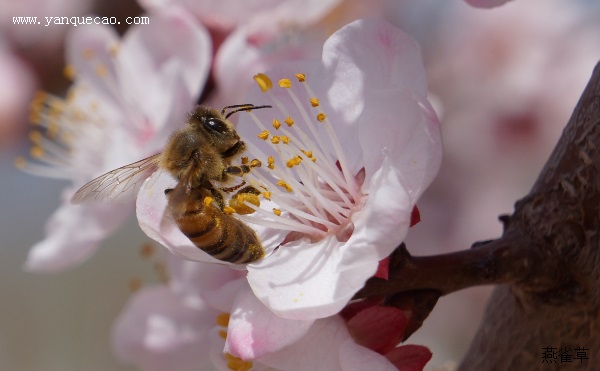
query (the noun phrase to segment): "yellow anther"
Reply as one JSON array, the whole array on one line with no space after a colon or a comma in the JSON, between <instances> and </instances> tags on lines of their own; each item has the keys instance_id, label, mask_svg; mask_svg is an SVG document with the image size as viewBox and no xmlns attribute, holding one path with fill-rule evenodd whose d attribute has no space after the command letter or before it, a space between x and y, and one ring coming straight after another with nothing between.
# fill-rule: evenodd
<instances>
[{"instance_id":1,"label":"yellow anther","mask_svg":"<svg viewBox=\"0 0 600 371\"><path fill-rule=\"evenodd\" d=\"M271 79L266 75L262 73L256 74L258 75L253 76L253 78L257 83L262 92L266 92L271 89L272 89L273 85Z\"/></svg>"},{"instance_id":2,"label":"yellow anther","mask_svg":"<svg viewBox=\"0 0 600 371\"><path fill-rule=\"evenodd\" d=\"M319 102L318 98L311 98L309 99L312 107L318 107L320 103Z\"/></svg>"},{"instance_id":3,"label":"yellow anther","mask_svg":"<svg viewBox=\"0 0 600 371\"><path fill-rule=\"evenodd\" d=\"M286 166L289 168L291 168L300 164L302 160L303 159L299 156L298 156L291 159L286 162Z\"/></svg>"},{"instance_id":4,"label":"yellow anther","mask_svg":"<svg viewBox=\"0 0 600 371\"><path fill-rule=\"evenodd\" d=\"M20 156L21 157L17 157L14 162L14 166L19 169L23 169L27 164L27 162L25 158Z\"/></svg>"},{"instance_id":5,"label":"yellow anther","mask_svg":"<svg viewBox=\"0 0 600 371\"><path fill-rule=\"evenodd\" d=\"M280 81L279 79L278 85L283 88L291 88L292 84L291 80L287 79L281 79Z\"/></svg>"},{"instance_id":6,"label":"yellow anther","mask_svg":"<svg viewBox=\"0 0 600 371\"><path fill-rule=\"evenodd\" d=\"M299 82L304 82L306 78L305 74L301 73L299 73L295 74L295 75Z\"/></svg>"},{"instance_id":7,"label":"yellow anther","mask_svg":"<svg viewBox=\"0 0 600 371\"><path fill-rule=\"evenodd\" d=\"M293 190L293 188L286 182L282 180L279 180L277 183L277 185L283 188L288 192L292 192Z\"/></svg>"},{"instance_id":8,"label":"yellow anther","mask_svg":"<svg viewBox=\"0 0 600 371\"><path fill-rule=\"evenodd\" d=\"M248 164L249 160L250 159L246 156L241 158L241 163L245 165Z\"/></svg>"},{"instance_id":9,"label":"yellow anther","mask_svg":"<svg viewBox=\"0 0 600 371\"><path fill-rule=\"evenodd\" d=\"M63 69L63 75L68 79L73 81L75 79L76 75L76 71L73 65L71 65L67 64Z\"/></svg>"},{"instance_id":10,"label":"yellow anther","mask_svg":"<svg viewBox=\"0 0 600 371\"><path fill-rule=\"evenodd\" d=\"M278 216L281 216L281 210L279 209L273 208L273 213Z\"/></svg>"},{"instance_id":11,"label":"yellow anther","mask_svg":"<svg viewBox=\"0 0 600 371\"><path fill-rule=\"evenodd\" d=\"M36 146L38 145L34 146L33 146L30 151L31 156L35 158L39 158L43 157L45 152L43 148L40 146Z\"/></svg>"},{"instance_id":12,"label":"yellow anther","mask_svg":"<svg viewBox=\"0 0 600 371\"><path fill-rule=\"evenodd\" d=\"M271 143L276 144L278 144L280 141L280 137L278 136L273 136L271 139Z\"/></svg>"},{"instance_id":13,"label":"yellow anther","mask_svg":"<svg viewBox=\"0 0 600 371\"><path fill-rule=\"evenodd\" d=\"M220 313L216 318L216 324L223 327L227 327L229 323L230 318L230 314L228 313Z\"/></svg>"},{"instance_id":14,"label":"yellow anther","mask_svg":"<svg viewBox=\"0 0 600 371\"><path fill-rule=\"evenodd\" d=\"M41 142L41 141L43 138L42 134L38 131L31 131L28 136L31 141L35 144L39 145Z\"/></svg>"},{"instance_id":15,"label":"yellow anther","mask_svg":"<svg viewBox=\"0 0 600 371\"><path fill-rule=\"evenodd\" d=\"M210 206L212 204L213 200L213 198L208 196L204 198L203 202L205 206Z\"/></svg>"},{"instance_id":16,"label":"yellow anther","mask_svg":"<svg viewBox=\"0 0 600 371\"><path fill-rule=\"evenodd\" d=\"M270 134L267 130L265 130L257 135L259 139L266 140L267 140Z\"/></svg>"},{"instance_id":17,"label":"yellow anther","mask_svg":"<svg viewBox=\"0 0 600 371\"><path fill-rule=\"evenodd\" d=\"M108 71L105 65L101 64L98 64L95 69L96 74L100 77L105 77L108 73Z\"/></svg>"},{"instance_id":18,"label":"yellow anther","mask_svg":"<svg viewBox=\"0 0 600 371\"><path fill-rule=\"evenodd\" d=\"M227 331L223 330L219 330L218 332L218 336L222 338L222 339L226 339L227 337Z\"/></svg>"},{"instance_id":19,"label":"yellow anther","mask_svg":"<svg viewBox=\"0 0 600 371\"><path fill-rule=\"evenodd\" d=\"M232 214L236 213L236 209L233 209L235 208L229 206L225 206L223 209L223 212L228 215L232 215Z\"/></svg>"},{"instance_id":20,"label":"yellow anther","mask_svg":"<svg viewBox=\"0 0 600 371\"><path fill-rule=\"evenodd\" d=\"M260 205L260 200L258 195L250 193L242 193L237 195L229 201L229 207L239 214L244 215L251 214L256 211L244 203L247 202L257 207L261 206Z\"/></svg>"},{"instance_id":21,"label":"yellow anther","mask_svg":"<svg viewBox=\"0 0 600 371\"><path fill-rule=\"evenodd\" d=\"M264 191L262 194L265 199L270 200L271 198L272 193L269 191Z\"/></svg>"},{"instance_id":22,"label":"yellow anther","mask_svg":"<svg viewBox=\"0 0 600 371\"><path fill-rule=\"evenodd\" d=\"M316 162L316 158L313 156L312 151L309 151L301 150L311 161Z\"/></svg>"},{"instance_id":23,"label":"yellow anther","mask_svg":"<svg viewBox=\"0 0 600 371\"><path fill-rule=\"evenodd\" d=\"M84 58L88 60L91 59L95 56L95 54L94 50L90 48L87 48L83 50L82 54Z\"/></svg>"},{"instance_id":24,"label":"yellow anther","mask_svg":"<svg viewBox=\"0 0 600 371\"><path fill-rule=\"evenodd\" d=\"M326 118L326 115L323 113L319 113L316 118L319 122L323 122Z\"/></svg>"},{"instance_id":25,"label":"yellow anther","mask_svg":"<svg viewBox=\"0 0 600 371\"><path fill-rule=\"evenodd\" d=\"M47 134L48 138L49 138L53 139L57 137L60 127L58 122L54 121L48 125L46 136Z\"/></svg>"},{"instance_id":26,"label":"yellow anther","mask_svg":"<svg viewBox=\"0 0 600 371\"><path fill-rule=\"evenodd\" d=\"M289 144L290 140L289 137L285 136L281 136L280 138L283 143L285 144Z\"/></svg>"},{"instance_id":27,"label":"yellow anther","mask_svg":"<svg viewBox=\"0 0 600 371\"><path fill-rule=\"evenodd\" d=\"M108 53L113 57L115 57L118 53L120 49L119 44L117 43L115 43L108 47Z\"/></svg>"},{"instance_id":28,"label":"yellow anther","mask_svg":"<svg viewBox=\"0 0 600 371\"><path fill-rule=\"evenodd\" d=\"M276 130L280 128L281 124L277 119L274 119L272 125Z\"/></svg>"},{"instance_id":29,"label":"yellow anther","mask_svg":"<svg viewBox=\"0 0 600 371\"><path fill-rule=\"evenodd\" d=\"M258 159L254 159L250 162L250 166L251 168L260 167L262 166L262 164Z\"/></svg>"},{"instance_id":30,"label":"yellow anther","mask_svg":"<svg viewBox=\"0 0 600 371\"><path fill-rule=\"evenodd\" d=\"M294 120L289 116L283 121L289 126L287 127L291 127L294 124Z\"/></svg>"},{"instance_id":31,"label":"yellow anther","mask_svg":"<svg viewBox=\"0 0 600 371\"><path fill-rule=\"evenodd\" d=\"M267 167L272 170L274 169L274 167L275 161L273 156L269 156L267 160Z\"/></svg>"}]
</instances>

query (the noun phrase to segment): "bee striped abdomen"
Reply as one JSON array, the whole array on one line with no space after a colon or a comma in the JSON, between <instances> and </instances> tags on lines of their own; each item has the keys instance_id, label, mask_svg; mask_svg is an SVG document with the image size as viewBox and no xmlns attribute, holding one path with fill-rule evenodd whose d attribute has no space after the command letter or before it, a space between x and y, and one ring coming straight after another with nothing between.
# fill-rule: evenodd
<instances>
[{"instance_id":1,"label":"bee striped abdomen","mask_svg":"<svg viewBox=\"0 0 600 371\"><path fill-rule=\"evenodd\" d=\"M175 221L182 233L188 237L194 245L215 258L220 260L238 264L250 263L264 257L264 250L254 231L239 220L226 214L218 208L212 205L206 206L200 201L186 203L185 209L178 217L174 215Z\"/></svg>"}]
</instances>

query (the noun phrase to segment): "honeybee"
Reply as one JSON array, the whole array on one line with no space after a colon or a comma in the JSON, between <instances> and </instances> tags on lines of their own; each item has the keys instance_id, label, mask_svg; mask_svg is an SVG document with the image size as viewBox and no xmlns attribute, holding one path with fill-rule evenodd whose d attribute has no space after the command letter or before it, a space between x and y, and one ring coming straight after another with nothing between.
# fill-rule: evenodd
<instances>
[{"instance_id":1,"label":"honeybee","mask_svg":"<svg viewBox=\"0 0 600 371\"><path fill-rule=\"evenodd\" d=\"M253 230L241 221L227 214L223 194L238 191L234 197L247 193L257 195L261 193L252 186L245 186L243 179L237 186L217 188L215 184L227 184L235 177L241 177L255 167L260 167L260 161L254 160L248 164L232 165L231 160L245 151L245 145L228 119L235 112L272 107L245 104L224 107L220 112L207 106L196 106L188 116L187 125L184 129L174 132L162 152L139 161L119 168L102 175L86 184L75 193L71 202L77 204L89 201L115 201L134 198L145 179L158 169L164 169L179 181L174 188L165 190L170 213L179 228L196 246L219 260L240 264L252 262L264 257L264 248Z\"/></svg>"}]
</instances>

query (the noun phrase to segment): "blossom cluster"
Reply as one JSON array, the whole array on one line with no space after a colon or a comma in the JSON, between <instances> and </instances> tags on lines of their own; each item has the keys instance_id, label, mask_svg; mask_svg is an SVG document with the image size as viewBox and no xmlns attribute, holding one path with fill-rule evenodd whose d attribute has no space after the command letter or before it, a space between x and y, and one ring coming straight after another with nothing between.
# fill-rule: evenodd
<instances>
[{"instance_id":1,"label":"blossom cluster","mask_svg":"<svg viewBox=\"0 0 600 371\"><path fill-rule=\"evenodd\" d=\"M381 273L382 263L406 237L416 203L437 174L442 156L439 119L428 98L427 78L418 46L407 34L383 20L353 20L357 14L346 14L342 23L328 23L327 15L343 6L358 8L352 1L271 2L239 9L235 16L219 17L220 9L200 6L201 2L143 0L152 26L133 26L121 39L112 28L99 25L74 29L68 38L66 74L74 83L65 99L40 93L33 102L32 119L40 128L32 134L34 162L18 162L26 172L71 180L73 185L63 193L64 202L48 222L48 237L32 248L25 266L29 271L58 272L91 258L99 244L134 212L144 233L170 251L167 283L136 291L113 326L113 349L120 359L144 370L185 370L198 368L307 370L422 369L431 355L425 347L400 345L410 313L380 304L352 300L368 279ZM74 192L91 179L110 170L160 152L171 132L185 125L186 113L198 102L216 107L247 102L270 108L236 113L237 131L247 147L243 155L262 164L243 176L244 182L260 190L259 202L245 204L251 211L229 215L253 228L266 252L263 259L242 265L220 261L202 251L181 231L171 216L165 190L174 188L178 181L165 171L157 170L141 185L136 199L124 204L69 203ZM472 1L483 7L496 6L503 2Z\"/></svg>"}]
</instances>

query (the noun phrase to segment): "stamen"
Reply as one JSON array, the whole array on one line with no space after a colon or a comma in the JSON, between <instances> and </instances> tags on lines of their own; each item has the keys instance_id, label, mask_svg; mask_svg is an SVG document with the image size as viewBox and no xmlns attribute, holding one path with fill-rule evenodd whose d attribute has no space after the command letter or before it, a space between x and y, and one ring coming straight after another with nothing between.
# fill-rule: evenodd
<instances>
[{"instance_id":1,"label":"stamen","mask_svg":"<svg viewBox=\"0 0 600 371\"><path fill-rule=\"evenodd\" d=\"M273 156L269 156L267 160L267 167L272 170L274 170L274 165L275 161Z\"/></svg>"},{"instance_id":2,"label":"stamen","mask_svg":"<svg viewBox=\"0 0 600 371\"><path fill-rule=\"evenodd\" d=\"M301 73L297 73L296 75L295 73L295 76L298 80L300 82L304 82L306 77L305 78L305 74Z\"/></svg>"},{"instance_id":3,"label":"stamen","mask_svg":"<svg viewBox=\"0 0 600 371\"><path fill-rule=\"evenodd\" d=\"M291 159L290 159L286 162L286 166L289 168L300 165L302 158L299 156L296 157Z\"/></svg>"},{"instance_id":4,"label":"stamen","mask_svg":"<svg viewBox=\"0 0 600 371\"><path fill-rule=\"evenodd\" d=\"M257 135L259 139L266 140L267 140L270 134L267 130L265 130Z\"/></svg>"},{"instance_id":5,"label":"stamen","mask_svg":"<svg viewBox=\"0 0 600 371\"><path fill-rule=\"evenodd\" d=\"M277 183L277 185L283 188L288 192L292 192L293 190L293 189L288 183L283 180L279 180Z\"/></svg>"},{"instance_id":6,"label":"stamen","mask_svg":"<svg viewBox=\"0 0 600 371\"><path fill-rule=\"evenodd\" d=\"M281 79L278 84L279 86L280 87L288 89L292 87L292 85L291 80L287 79Z\"/></svg>"},{"instance_id":7,"label":"stamen","mask_svg":"<svg viewBox=\"0 0 600 371\"><path fill-rule=\"evenodd\" d=\"M216 324L223 327L228 327L228 326L230 319L230 314L228 313L220 313L216 318Z\"/></svg>"},{"instance_id":8,"label":"stamen","mask_svg":"<svg viewBox=\"0 0 600 371\"><path fill-rule=\"evenodd\" d=\"M289 116L283 121L289 126L287 127L292 127L294 123L294 120Z\"/></svg>"},{"instance_id":9,"label":"stamen","mask_svg":"<svg viewBox=\"0 0 600 371\"><path fill-rule=\"evenodd\" d=\"M256 74L253 78L257 83L262 92L266 92L271 89L273 87L271 79L266 75L262 73Z\"/></svg>"},{"instance_id":10,"label":"stamen","mask_svg":"<svg viewBox=\"0 0 600 371\"><path fill-rule=\"evenodd\" d=\"M281 216L281 210L279 209L273 208L273 213L278 216Z\"/></svg>"},{"instance_id":11,"label":"stamen","mask_svg":"<svg viewBox=\"0 0 600 371\"><path fill-rule=\"evenodd\" d=\"M76 76L76 70L73 65L66 64L63 70L63 75L68 79L72 81L74 81Z\"/></svg>"},{"instance_id":12,"label":"stamen","mask_svg":"<svg viewBox=\"0 0 600 371\"><path fill-rule=\"evenodd\" d=\"M218 332L218 336L225 340L227 337L227 331L223 330L219 330Z\"/></svg>"},{"instance_id":13,"label":"stamen","mask_svg":"<svg viewBox=\"0 0 600 371\"><path fill-rule=\"evenodd\" d=\"M320 122L322 122L326 119L326 115L323 113L319 113L317 116L317 120Z\"/></svg>"},{"instance_id":14,"label":"stamen","mask_svg":"<svg viewBox=\"0 0 600 371\"><path fill-rule=\"evenodd\" d=\"M281 127L281 123L276 119L274 119L272 125L276 130L280 128Z\"/></svg>"},{"instance_id":15,"label":"stamen","mask_svg":"<svg viewBox=\"0 0 600 371\"><path fill-rule=\"evenodd\" d=\"M273 136L270 141L271 141L271 143L275 144L279 144L280 140L280 137L278 136Z\"/></svg>"},{"instance_id":16,"label":"stamen","mask_svg":"<svg viewBox=\"0 0 600 371\"><path fill-rule=\"evenodd\" d=\"M320 104L318 98L313 98L315 97L311 98L310 97L310 102L312 107L318 107Z\"/></svg>"},{"instance_id":17,"label":"stamen","mask_svg":"<svg viewBox=\"0 0 600 371\"><path fill-rule=\"evenodd\" d=\"M241 163L244 165L248 164L249 160L249 157L245 156L241 158Z\"/></svg>"}]
</instances>

